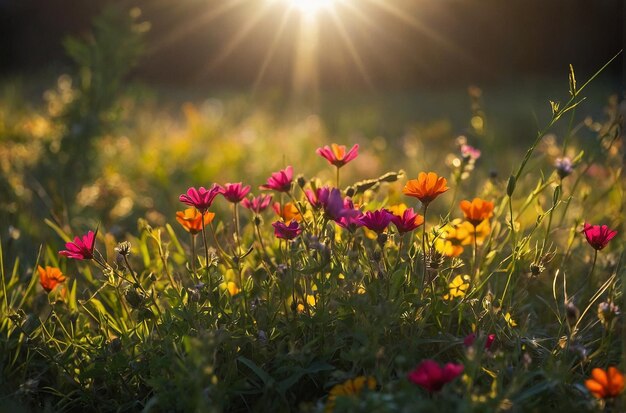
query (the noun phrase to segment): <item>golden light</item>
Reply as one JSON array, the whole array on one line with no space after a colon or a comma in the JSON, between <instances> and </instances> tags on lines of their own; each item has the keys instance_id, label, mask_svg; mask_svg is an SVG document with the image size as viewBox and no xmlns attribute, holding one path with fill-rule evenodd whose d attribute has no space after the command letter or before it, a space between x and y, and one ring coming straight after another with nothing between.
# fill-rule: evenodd
<instances>
[{"instance_id":1,"label":"golden light","mask_svg":"<svg viewBox=\"0 0 626 413\"><path fill-rule=\"evenodd\" d=\"M333 0L288 0L291 7L301 12L303 16L308 17L312 17L319 11L330 8L332 6Z\"/></svg>"}]
</instances>

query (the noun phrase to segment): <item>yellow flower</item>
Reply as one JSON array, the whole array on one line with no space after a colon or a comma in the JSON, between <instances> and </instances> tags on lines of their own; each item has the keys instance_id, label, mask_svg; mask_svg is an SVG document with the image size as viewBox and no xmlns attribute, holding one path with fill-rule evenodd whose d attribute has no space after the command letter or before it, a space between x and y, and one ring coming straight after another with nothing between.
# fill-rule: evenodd
<instances>
[{"instance_id":1,"label":"yellow flower","mask_svg":"<svg viewBox=\"0 0 626 413\"><path fill-rule=\"evenodd\" d=\"M335 406L337 397L358 397L365 387L369 390L374 390L377 384L375 378L370 376L359 376L355 378L348 380L341 384L336 385L330 390L326 405L325 412L328 413L332 412Z\"/></svg>"},{"instance_id":2,"label":"yellow flower","mask_svg":"<svg viewBox=\"0 0 626 413\"><path fill-rule=\"evenodd\" d=\"M226 288L230 295L230 296L234 296L238 294L241 290L240 289L236 283L232 281L230 281L226 283Z\"/></svg>"},{"instance_id":3,"label":"yellow flower","mask_svg":"<svg viewBox=\"0 0 626 413\"><path fill-rule=\"evenodd\" d=\"M408 208L406 204L402 203L386 207L392 214L401 217L403 216L404 211Z\"/></svg>"},{"instance_id":4,"label":"yellow flower","mask_svg":"<svg viewBox=\"0 0 626 413\"><path fill-rule=\"evenodd\" d=\"M510 327L516 327L517 325L517 324L508 311L504 316L505 321L509 324Z\"/></svg>"},{"instance_id":5,"label":"yellow flower","mask_svg":"<svg viewBox=\"0 0 626 413\"><path fill-rule=\"evenodd\" d=\"M454 298L459 298L464 297L470 286L469 281L469 276L465 275L464 276L458 275L449 283L449 293L443 296L444 300L451 300Z\"/></svg>"},{"instance_id":6,"label":"yellow flower","mask_svg":"<svg viewBox=\"0 0 626 413\"><path fill-rule=\"evenodd\" d=\"M307 294L306 299L309 308L311 308L315 307L316 301L315 296L313 295ZM304 312L306 307L305 307L303 303L298 303L296 309L298 313L302 313Z\"/></svg>"},{"instance_id":7,"label":"yellow flower","mask_svg":"<svg viewBox=\"0 0 626 413\"><path fill-rule=\"evenodd\" d=\"M474 241L474 235L476 235L476 239L477 245L482 245L487 237L489 236L491 229L489 220L485 220L475 227L468 221L464 221L455 229L457 230L456 234L457 238L461 240L461 245L473 245Z\"/></svg>"}]
</instances>

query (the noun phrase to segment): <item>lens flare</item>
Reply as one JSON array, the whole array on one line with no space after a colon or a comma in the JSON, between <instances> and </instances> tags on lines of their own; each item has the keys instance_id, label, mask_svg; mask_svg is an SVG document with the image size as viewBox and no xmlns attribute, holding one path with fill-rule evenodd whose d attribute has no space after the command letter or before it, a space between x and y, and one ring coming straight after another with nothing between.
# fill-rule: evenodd
<instances>
[{"instance_id":1,"label":"lens flare","mask_svg":"<svg viewBox=\"0 0 626 413\"><path fill-rule=\"evenodd\" d=\"M333 0L289 0L289 4L294 8L298 10L305 16L314 16L319 10L326 9L332 6Z\"/></svg>"}]
</instances>

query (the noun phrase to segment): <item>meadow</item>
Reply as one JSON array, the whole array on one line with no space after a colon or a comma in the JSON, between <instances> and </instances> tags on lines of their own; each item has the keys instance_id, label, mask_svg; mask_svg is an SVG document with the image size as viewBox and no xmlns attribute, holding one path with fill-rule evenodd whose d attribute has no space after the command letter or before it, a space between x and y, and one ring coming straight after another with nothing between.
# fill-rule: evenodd
<instances>
[{"instance_id":1,"label":"meadow","mask_svg":"<svg viewBox=\"0 0 626 413\"><path fill-rule=\"evenodd\" d=\"M98 33L112 44L124 37L126 48L98 49L111 65L98 64L92 44L74 39L65 46L77 64L75 73L56 76L43 93L25 80L4 82L0 99L0 217L2 221L0 264L0 410L15 412L178 412L300 411L305 412L413 412L624 411L624 281L624 151L619 101L602 82L602 62L597 74L578 75L573 68L547 88L557 96L531 96L518 85L497 97L476 87L449 93L389 94L372 98L325 94L316 110L293 108L281 93L258 96L222 92L210 97L173 93L123 82L139 47L138 27L108 32L102 24Z\"/></svg>"}]
</instances>

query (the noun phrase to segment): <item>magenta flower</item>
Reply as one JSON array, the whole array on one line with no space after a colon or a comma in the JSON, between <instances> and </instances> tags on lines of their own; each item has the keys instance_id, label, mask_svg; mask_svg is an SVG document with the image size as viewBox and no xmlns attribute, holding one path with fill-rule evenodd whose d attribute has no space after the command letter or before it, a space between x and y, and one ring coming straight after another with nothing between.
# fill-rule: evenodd
<instances>
[{"instance_id":1,"label":"magenta flower","mask_svg":"<svg viewBox=\"0 0 626 413\"><path fill-rule=\"evenodd\" d=\"M333 143L330 147L326 146L317 149L316 153L323 157L331 164L339 168L346 164L358 156L358 151L359 145L355 144L346 154L346 145L338 145Z\"/></svg>"},{"instance_id":2,"label":"magenta flower","mask_svg":"<svg viewBox=\"0 0 626 413\"><path fill-rule=\"evenodd\" d=\"M241 182L237 183L228 183L221 187L221 192L225 199L233 203L237 203L241 202L250 191L250 186L242 186Z\"/></svg>"},{"instance_id":3,"label":"magenta flower","mask_svg":"<svg viewBox=\"0 0 626 413\"><path fill-rule=\"evenodd\" d=\"M247 198L242 200L242 205L246 208L252 211L257 214L259 214L263 211L268 208L272 199L272 195L263 194L256 197L249 199Z\"/></svg>"},{"instance_id":4,"label":"magenta flower","mask_svg":"<svg viewBox=\"0 0 626 413\"><path fill-rule=\"evenodd\" d=\"M583 232L584 233L588 243L596 250L601 250L606 247L609 241L617 235L617 231L609 229L607 225L592 225L585 222Z\"/></svg>"},{"instance_id":5,"label":"magenta flower","mask_svg":"<svg viewBox=\"0 0 626 413\"><path fill-rule=\"evenodd\" d=\"M76 259L81 260L92 259L95 245L95 236L96 234L92 231L88 231L88 233L82 237L75 237L73 242L67 242L65 245L66 250L59 251L59 254L68 258Z\"/></svg>"},{"instance_id":6,"label":"magenta flower","mask_svg":"<svg viewBox=\"0 0 626 413\"><path fill-rule=\"evenodd\" d=\"M305 190L305 196L313 208L318 209L323 209L326 216L330 219L336 221L343 217L350 215L351 216L359 215L358 211L355 211L353 207L345 207L343 198L340 190L336 188L322 187L315 190Z\"/></svg>"},{"instance_id":7,"label":"magenta flower","mask_svg":"<svg viewBox=\"0 0 626 413\"><path fill-rule=\"evenodd\" d=\"M464 345L468 347L472 346L475 342L477 337L476 333L471 333L465 337L463 341ZM490 350L490 349L494 342L496 337L496 335L492 333L492 334L487 335L487 336L484 347L486 350Z\"/></svg>"},{"instance_id":8,"label":"magenta flower","mask_svg":"<svg viewBox=\"0 0 626 413\"><path fill-rule=\"evenodd\" d=\"M393 215L391 219L400 234L403 234L414 230L424 223L424 217L421 215L414 212L413 208L408 208L403 212L403 216Z\"/></svg>"},{"instance_id":9,"label":"magenta flower","mask_svg":"<svg viewBox=\"0 0 626 413\"><path fill-rule=\"evenodd\" d=\"M343 202L344 211L344 215L335 221L338 225L351 232L354 232L358 227L362 226L360 219L363 214L359 210L355 208L353 201L348 197L346 197Z\"/></svg>"},{"instance_id":10,"label":"magenta flower","mask_svg":"<svg viewBox=\"0 0 626 413\"><path fill-rule=\"evenodd\" d=\"M293 176L293 170L292 166L288 166L287 168L271 174L271 177L267 179L267 184L260 186L261 189L275 190L279 192L289 192L291 188Z\"/></svg>"},{"instance_id":11,"label":"magenta flower","mask_svg":"<svg viewBox=\"0 0 626 413\"><path fill-rule=\"evenodd\" d=\"M408 374L408 380L432 393L437 392L447 383L451 382L463 372L464 366L461 364L448 363L442 367L434 360L427 359L422 361L415 369Z\"/></svg>"},{"instance_id":12,"label":"magenta flower","mask_svg":"<svg viewBox=\"0 0 626 413\"><path fill-rule=\"evenodd\" d=\"M394 215L388 210L383 208L379 210L373 211L368 211L359 218L360 223L364 226L373 231L379 234L383 232L389 225Z\"/></svg>"},{"instance_id":13,"label":"magenta flower","mask_svg":"<svg viewBox=\"0 0 626 413\"><path fill-rule=\"evenodd\" d=\"M196 208L200 213L205 213L211 205L215 197L222 192L222 188L215 184L208 190L203 187L197 189L193 187L189 188L186 193L179 196L179 201Z\"/></svg>"},{"instance_id":14,"label":"magenta flower","mask_svg":"<svg viewBox=\"0 0 626 413\"><path fill-rule=\"evenodd\" d=\"M309 203L314 209L318 209L322 207L322 205L319 199L319 195L321 191L322 191L328 188L324 187L322 188L316 188L315 190L311 189L305 189L304 192L306 198Z\"/></svg>"},{"instance_id":15,"label":"magenta flower","mask_svg":"<svg viewBox=\"0 0 626 413\"><path fill-rule=\"evenodd\" d=\"M281 221L277 221L272 224L274 228L274 232L276 237L281 239L292 240L298 236L302 231L302 230L299 226L298 222L296 220L292 220L288 225Z\"/></svg>"}]
</instances>

